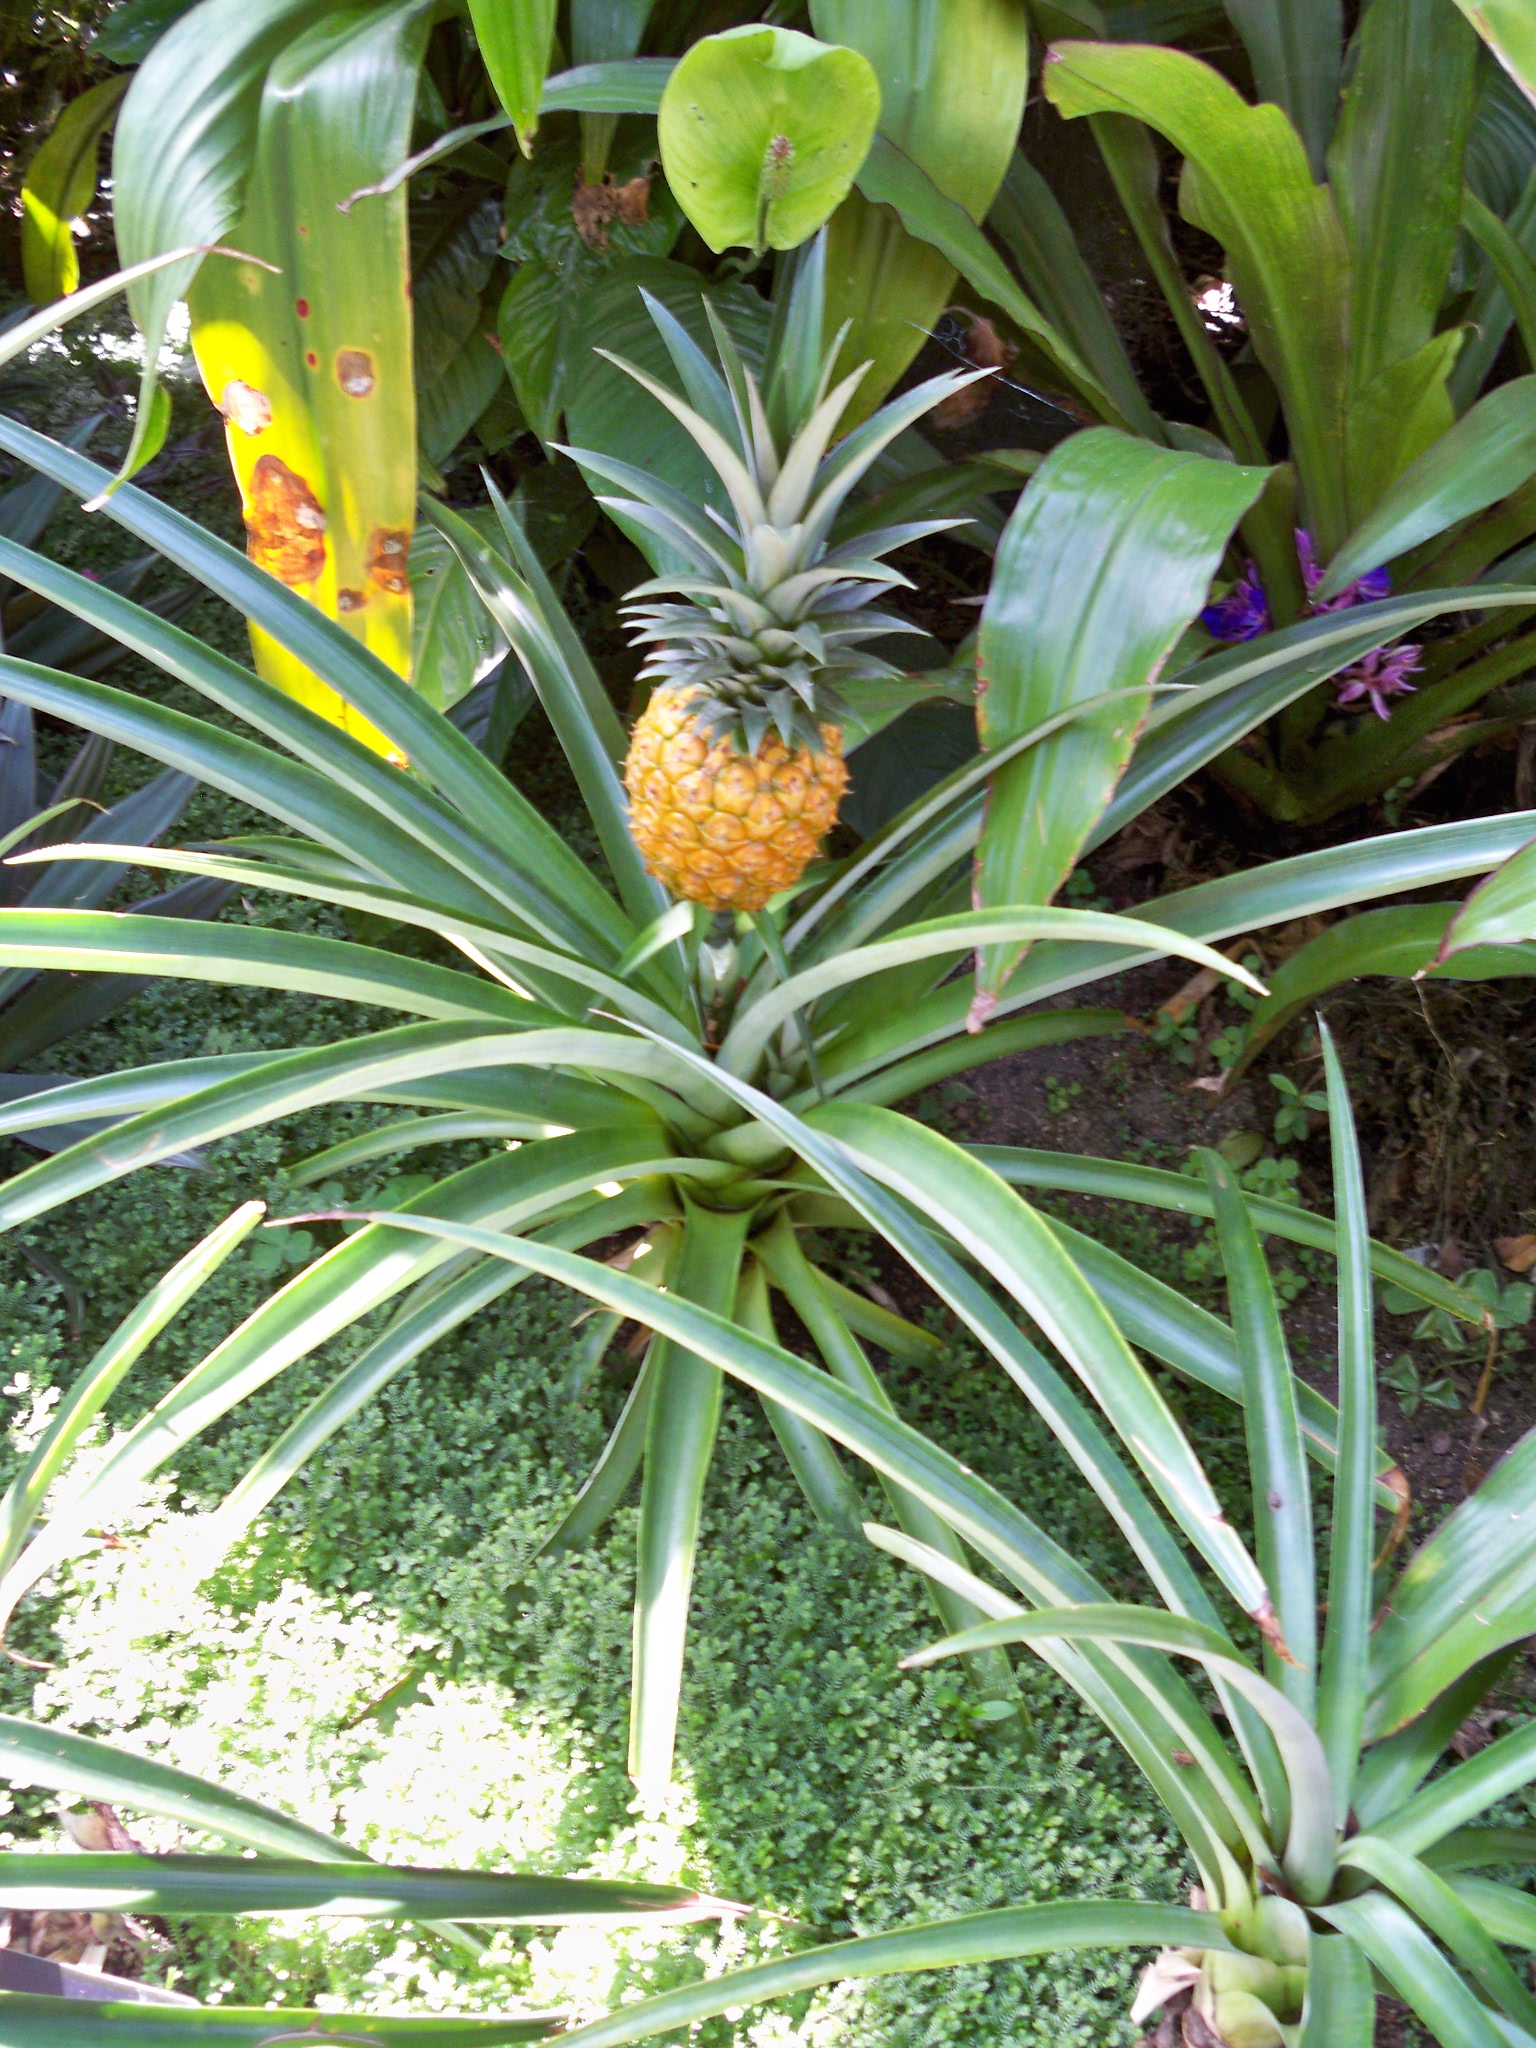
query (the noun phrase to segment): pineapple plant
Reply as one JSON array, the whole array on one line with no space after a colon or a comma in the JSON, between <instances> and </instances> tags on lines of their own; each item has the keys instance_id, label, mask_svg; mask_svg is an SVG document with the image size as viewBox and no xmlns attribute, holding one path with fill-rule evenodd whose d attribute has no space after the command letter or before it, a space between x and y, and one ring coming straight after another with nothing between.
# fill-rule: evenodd
<instances>
[{"instance_id":1,"label":"pineapple plant","mask_svg":"<svg viewBox=\"0 0 1536 2048\"><path fill-rule=\"evenodd\" d=\"M833 384L833 369L846 329L817 354L781 344L760 383L706 297L719 366L710 363L675 316L647 292L646 304L690 397L689 403L631 361L598 350L669 410L698 445L724 491L729 517L630 467L586 449L568 450L588 471L636 495L598 500L620 516L639 517L684 565L633 588L624 607L635 643L648 649L639 679L654 686L634 729L623 769L633 835L650 872L674 894L712 910L755 913L800 880L834 822L848 781L842 684L897 678L901 672L871 649L882 636L916 629L874 602L911 581L883 558L904 544L964 522L939 518L895 524L838 541L834 525L850 493L899 433L981 372L943 374L893 401L840 441L836 432L869 368L865 363ZM803 292L815 319L788 331L820 333L821 251L819 242L804 258Z\"/></svg>"}]
</instances>

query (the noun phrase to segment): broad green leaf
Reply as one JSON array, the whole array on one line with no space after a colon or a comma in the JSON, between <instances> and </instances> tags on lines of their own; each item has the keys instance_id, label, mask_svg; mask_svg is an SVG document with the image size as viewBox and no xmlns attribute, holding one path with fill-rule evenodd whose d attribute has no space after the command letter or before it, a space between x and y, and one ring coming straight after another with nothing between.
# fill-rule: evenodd
<instances>
[{"instance_id":1,"label":"broad green leaf","mask_svg":"<svg viewBox=\"0 0 1536 2048\"><path fill-rule=\"evenodd\" d=\"M1125 425L1120 408L1069 339L1058 330L1022 288L964 206L948 196L920 165L883 133L875 137L857 180L860 194L873 206L892 209L918 252L913 277L935 253L961 274L966 282L1003 311L1102 419ZM856 410L864 410L862 386Z\"/></svg>"},{"instance_id":2,"label":"broad green leaf","mask_svg":"<svg viewBox=\"0 0 1536 2048\"><path fill-rule=\"evenodd\" d=\"M88 211L97 189L97 159L100 140L110 126L130 79L119 74L90 87L69 103L30 163L22 187L22 258L27 293L36 305L44 306L75 291L79 283L79 265L73 230L76 219Z\"/></svg>"},{"instance_id":3,"label":"broad green leaf","mask_svg":"<svg viewBox=\"0 0 1536 2048\"><path fill-rule=\"evenodd\" d=\"M1216 70L1180 50L1069 42L1052 45L1043 74L1046 94L1064 116L1129 114L1159 130L1185 157L1179 204L1187 219L1220 241L1255 350L1279 393L1301 482L1305 519L1325 560L1348 527L1342 456L1348 372L1347 343L1350 261L1343 229L1327 186L1316 186L1300 138L1278 105L1249 106Z\"/></svg>"},{"instance_id":4,"label":"broad green leaf","mask_svg":"<svg viewBox=\"0 0 1536 2048\"><path fill-rule=\"evenodd\" d=\"M432 1917L490 1924L557 1925L699 1919L720 1906L685 1888L600 1880L361 1864L325 1864L289 1858L88 1853L68 1855L11 1853L0 1859L0 1898L13 1908L52 1911L94 1910L189 1915L236 1913L315 1912L362 1918Z\"/></svg>"},{"instance_id":5,"label":"broad green leaf","mask_svg":"<svg viewBox=\"0 0 1536 2048\"><path fill-rule=\"evenodd\" d=\"M984 1623L967 1636L950 1638L902 1660L907 1668L920 1668L970 1647L1054 1638L1120 1641L1194 1657L1238 1689L1265 1719L1284 1759L1292 1797L1292 1822L1284 1854L1285 1871L1302 1899L1310 1903L1326 1896L1334 1865L1333 1793L1326 1757L1308 1718L1238 1655L1224 1635L1190 1619L1145 1608L1115 1603L1040 1610L1018 1617Z\"/></svg>"},{"instance_id":6,"label":"broad green leaf","mask_svg":"<svg viewBox=\"0 0 1536 2048\"><path fill-rule=\"evenodd\" d=\"M469 13L479 50L496 93L514 126L524 155L531 154L555 35L557 9L556 0L469 0Z\"/></svg>"},{"instance_id":7,"label":"broad green leaf","mask_svg":"<svg viewBox=\"0 0 1536 2048\"><path fill-rule=\"evenodd\" d=\"M294 39L274 60L264 86L243 211L229 233L261 263L205 265L189 289L193 349L209 398L225 418L227 454L239 489L251 558L332 618L398 674L408 675L412 641L409 553L415 516L417 429L404 192L344 214L346 195L391 166L408 149L418 75L432 16L426 0L394 0L382 9L331 14ZM257 667L267 678L386 756L399 750L311 668L258 629L252 635Z\"/></svg>"},{"instance_id":8,"label":"broad green leaf","mask_svg":"<svg viewBox=\"0 0 1536 2048\"><path fill-rule=\"evenodd\" d=\"M0 1503L0 1579L15 1560L53 1482L124 1375L197 1290L246 1239L265 1213L265 1203L252 1201L241 1206L164 1275L103 1344L56 1408L50 1423Z\"/></svg>"},{"instance_id":9,"label":"broad green leaf","mask_svg":"<svg viewBox=\"0 0 1536 2048\"><path fill-rule=\"evenodd\" d=\"M1506 71L1531 101L1536 102L1536 25L1522 0L1455 0Z\"/></svg>"},{"instance_id":10,"label":"broad green leaf","mask_svg":"<svg viewBox=\"0 0 1536 2048\"><path fill-rule=\"evenodd\" d=\"M1454 962L1474 947L1512 948L1536 937L1536 840L1523 847L1476 888L1448 920L1435 963ZM1521 955L1510 954L1513 971L1521 971Z\"/></svg>"},{"instance_id":11,"label":"broad green leaf","mask_svg":"<svg viewBox=\"0 0 1536 2048\"><path fill-rule=\"evenodd\" d=\"M1345 1936L1314 1933L1309 1938L1307 1988L1299 2048L1372 2048L1375 2036L1375 1993L1365 1952Z\"/></svg>"},{"instance_id":12,"label":"broad green leaf","mask_svg":"<svg viewBox=\"0 0 1536 2048\"><path fill-rule=\"evenodd\" d=\"M634 59L643 40L654 8L654 0L573 0L570 12L572 59L578 67L599 63L617 63ZM608 170L609 151L617 124L612 114L586 113L582 120L582 176L588 184L599 184Z\"/></svg>"},{"instance_id":13,"label":"broad green leaf","mask_svg":"<svg viewBox=\"0 0 1536 2048\"><path fill-rule=\"evenodd\" d=\"M160 37L134 78L118 117L112 161L114 223L120 255L131 266L178 246L216 243L236 219L255 150L260 97L268 68L287 44L328 12L328 0L205 0ZM121 473L130 473L147 425L167 318L200 267L198 253L140 282L129 296L146 351L135 431Z\"/></svg>"},{"instance_id":14,"label":"broad green leaf","mask_svg":"<svg viewBox=\"0 0 1536 2048\"><path fill-rule=\"evenodd\" d=\"M874 365L853 401L852 417L868 417L894 387L953 296L956 258L915 221L910 196L901 200L864 182L877 165L893 162L887 143L921 174L919 206L937 196L958 211L952 225L979 225L991 205L1015 148L1032 75L1028 11L1013 0L901 0L899 5L870 6L866 0L811 0L811 25L819 38L859 50L874 68L881 94L880 131L854 191L828 224L826 326L828 338L852 322L839 357L839 375L868 360Z\"/></svg>"},{"instance_id":15,"label":"broad green leaf","mask_svg":"<svg viewBox=\"0 0 1536 2048\"><path fill-rule=\"evenodd\" d=\"M1284 109L1305 144L1314 175L1321 181L1337 114L1344 26L1341 0L1226 0L1226 13L1242 38L1252 65L1257 96Z\"/></svg>"},{"instance_id":16,"label":"broad green leaf","mask_svg":"<svg viewBox=\"0 0 1536 2048\"><path fill-rule=\"evenodd\" d=\"M1194 363L1225 442L1240 462L1258 464L1265 460L1264 446L1229 367L1218 351L1187 288L1160 197L1161 165L1155 143L1145 124L1122 114L1100 114L1089 117L1092 131L1123 208ZM1268 558L1273 550L1264 547L1266 584L1278 589L1288 587L1285 575L1277 578ZM1295 569L1285 560L1290 582L1295 582Z\"/></svg>"},{"instance_id":17,"label":"broad green leaf","mask_svg":"<svg viewBox=\"0 0 1536 2048\"><path fill-rule=\"evenodd\" d=\"M1257 1557L1272 1596L1286 1658L1267 1648L1265 1669L1270 1679L1303 1714L1311 1714L1315 1698L1317 1647L1317 1598L1310 1489L1298 1410L1296 1377L1290 1363L1279 1307L1254 1225L1230 1167L1219 1153L1204 1147L1198 1155L1211 1193L1243 1383L1243 1410L1253 1491Z\"/></svg>"},{"instance_id":18,"label":"broad green leaf","mask_svg":"<svg viewBox=\"0 0 1536 2048\"><path fill-rule=\"evenodd\" d=\"M1476 404L1398 477L1371 513L1343 542L1318 590L1319 600L1335 595L1367 571L1391 561L1455 523L1494 504L1536 474L1536 377L1526 376L1503 385Z\"/></svg>"},{"instance_id":19,"label":"broad green leaf","mask_svg":"<svg viewBox=\"0 0 1536 2048\"><path fill-rule=\"evenodd\" d=\"M756 251L794 248L817 231L846 196L870 145L880 113L880 87L873 68L857 50L821 43L792 29L748 24L693 42L668 80L658 119L658 139L668 183L697 231L716 254L742 244Z\"/></svg>"},{"instance_id":20,"label":"broad green leaf","mask_svg":"<svg viewBox=\"0 0 1536 2048\"><path fill-rule=\"evenodd\" d=\"M1000 547L980 630L978 724L983 750L994 750L1089 695L1140 690L1073 722L1001 770L992 781L977 857L973 896L978 909L1051 900L1066 876L1128 763L1162 663L1201 605L1232 529L1261 492L1266 472L1159 448L1103 429L1073 437L1050 454L1018 502ZM1024 948L1016 944L979 953L972 1029L983 1023Z\"/></svg>"},{"instance_id":21,"label":"broad green leaf","mask_svg":"<svg viewBox=\"0 0 1536 2048\"><path fill-rule=\"evenodd\" d=\"M1371 1641L1366 1738L1383 1736L1413 1719L1472 1664L1531 1632L1536 1606L1531 1567L1530 1505L1536 1485L1536 1439L1528 1435L1496 1466L1475 1492L1447 1517L1401 1574Z\"/></svg>"},{"instance_id":22,"label":"broad green leaf","mask_svg":"<svg viewBox=\"0 0 1536 2048\"><path fill-rule=\"evenodd\" d=\"M1350 314L1350 374L1356 394L1381 372L1421 350L1434 335L1454 256L1461 205L1462 167L1477 85L1477 37L1443 0L1375 0L1361 18L1328 163L1329 178L1352 254L1353 286ZM1443 429L1454 416L1442 389Z\"/></svg>"}]
</instances>

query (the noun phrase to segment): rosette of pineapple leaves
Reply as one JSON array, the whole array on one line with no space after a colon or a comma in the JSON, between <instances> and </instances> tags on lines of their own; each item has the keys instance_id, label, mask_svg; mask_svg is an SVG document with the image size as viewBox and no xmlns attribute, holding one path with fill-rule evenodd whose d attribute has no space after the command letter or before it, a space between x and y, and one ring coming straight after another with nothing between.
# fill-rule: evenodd
<instances>
[{"instance_id":1,"label":"rosette of pineapple leaves","mask_svg":"<svg viewBox=\"0 0 1536 2048\"><path fill-rule=\"evenodd\" d=\"M456 729L317 609L173 510L126 486L107 500L107 514L218 593L319 674L413 762L410 777L302 705L123 597L4 542L0 569L150 659L250 734L10 657L0 662L3 690L240 796L277 828L210 850L155 851L155 866L339 905L437 935L436 959L299 932L65 911L0 913L0 965L161 973L331 996L396 1010L408 1022L288 1053L176 1061L57 1090L46 1114L119 1119L112 1130L14 1178L0 1194L0 1220L14 1225L169 1152L327 1101L363 1099L416 1110L296 1169L323 1183L446 1139L484 1138L488 1155L418 1196L419 1214L490 1231L535 1231L560 1249L616 1241L646 1299L691 1299L760 1331L788 1301L850 1399L889 1411L867 1345L920 1361L935 1340L841 1286L817 1261L817 1228L874 1229L931 1285L1025 1393L1057 1414L1095 1485L1148 1489L1238 1607L1268 1623L1269 1593L1127 1341L1240 1398L1229 1333L1085 1239L1071 1244L981 1167L1016 1236L1010 1280L1059 1362L1026 1340L967 1263L986 1256L961 1214L965 1181L943 1153L919 1220L903 1195L829 1177L817 1125L854 1112L874 1118L885 1169L922 1128L884 1106L999 1054L1125 1027L1116 1010L1045 1008L1052 998L1170 953L1233 970L1214 945L1267 923L1489 870L1533 833L1520 814L1363 842L1202 885L1120 919L1049 903L1077 856L1318 680L1418 619L1488 601L1477 588L1381 600L1197 662L1171 691L1153 683L1263 474L1100 429L1073 437L1044 462L1010 520L983 622L986 751L852 852L809 868L798 889L719 939L648 876L629 831L619 775L626 734L516 518L497 510L501 547L439 512L543 704L590 811L601 864L587 864ZM354 1365L273 1444L209 1525L210 1560L377 1387L518 1277L500 1261L381 1224L329 1247L134 1427L8 1569L2 1597L13 1602L197 1430L356 1319L392 1301L397 1312ZM602 1461L548 1542L582 1541L642 1467L632 1764L650 1794L669 1774L693 1554L723 1387L718 1362L665 1335L654 1340ZM812 265L780 299L764 387L796 422L813 411L823 358ZM863 1507L821 1430L770 1394L769 1417L819 1517L851 1541ZM84 457L3 419L0 446L85 495L105 480ZM890 1478L892 1513L909 1534L967 1569L963 1545L903 1477ZM921 393L825 452L828 482L857 466ZM1467 1306L1440 1278L1380 1249L1379 1270L1452 1314ZM1032 804L1040 840L1014 882L999 861ZM1332 1246L1331 1224L1265 1209L1264 1228ZM639 480L635 500L719 533L682 494L662 499ZM911 686L873 682L869 725L911 701ZM1337 1425L1324 1403L1308 1410L1316 1455L1337 1455ZM853 494L830 525L829 545L855 539L868 510ZM975 1681L1007 1712L1006 1668L984 1652ZM946 1627L979 1621L972 1597L940 1589ZM22 1131L41 1116L23 1103L0 1112L0 1131ZM1136 1481L1089 1403L1126 1436ZM682 377L722 374L684 349Z\"/></svg>"}]
</instances>

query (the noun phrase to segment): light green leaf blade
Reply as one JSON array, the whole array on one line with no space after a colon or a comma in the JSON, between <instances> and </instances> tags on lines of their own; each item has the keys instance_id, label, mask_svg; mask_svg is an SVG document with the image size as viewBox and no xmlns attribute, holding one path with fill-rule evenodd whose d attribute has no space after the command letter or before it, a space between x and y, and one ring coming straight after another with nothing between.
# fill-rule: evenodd
<instances>
[{"instance_id":1,"label":"light green leaf blade","mask_svg":"<svg viewBox=\"0 0 1536 2048\"><path fill-rule=\"evenodd\" d=\"M980 630L978 724L983 750L997 749L1086 696L1142 689L1066 726L999 772L992 782L977 857L974 892L977 909L1052 899L1127 766L1161 666L1202 602L1233 527L1259 496L1267 472L1159 448L1101 429L1072 437L1049 455L1017 504L1000 546ZM986 949L977 959L978 1025L1024 950L1016 946Z\"/></svg>"},{"instance_id":2,"label":"light green leaf blade","mask_svg":"<svg viewBox=\"0 0 1536 2048\"><path fill-rule=\"evenodd\" d=\"M658 119L658 139L669 186L702 238L717 254L731 247L793 249L817 231L846 196L869 148L880 113L880 90L875 71L858 50L822 43L791 29L749 23L693 42L668 80Z\"/></svg>"},{"instance_id":3,"label":"light green leaf blade","mask_svg":"<svg viewBox=\"0 0 1536 2048\"><path fill-rule=\"evenodd\" d=\"M1508 495L1536 472L1536 376L1514 378L1480 400L1399 477L1369 515L1343 542L1317 592L1319 600L1336 595L1355 579Z\"/></svg>"},{"instance_id":4,"label":"light green leaf blade","mask_svg":"<svg viewBox=\"0 0 1536 2048\"><path fill-rule=\"evenodd\" d=\"M118 103L129 82L127 75L117 75L92 86L69 103L31 161L22 185L22 260L27 293L36 305L44 306L75 291L79 283L79 265L73 233L74 220L86 213L96 193L98 145L115 117Z\"/></svg>"},{"instance_id":5,"label":"light green leaf blade","mask_svg":"<svg viewBox=\"0 0 1536 2048\"><path fill-rule=\"evenodd\" d=\"M1350 260L1343 228L1327 185L1317 185L1300 139L1279 105L1250 106L1219 72L1182 50L1066 41L1051 46L1043 75L1046 95L1065 117L1108 114L1133 116L1161 132L1186 158L1179 203L1186 217L1220 241L1257 356L1276 384L1301 482L1304 517L1325 560L1347 531L1343 460Z\"/></svg>"},{"instance_id":6,"label":"light green leaf blade","mask_svg":"<svg viewBox=\"0 0 1536 2048\"><path fill-rule=\"evenodd\" d=\"M1363 1951L1345 1936L1313 1933L1309 1941L1307 1990L1299 2048L1372 2048L1375 2034L1375 1997L1369 1964Z\"/></svg>"},{"instance_id":7,"label":"light green leaf blade","mask_svg":"<svg viewBox=\"0 0 1536 2048\"><path fill-rule=\"evenodd\" d=\"M469 11L479 49L499 99L514 124L523 153L530 154L537 127L556 24L557 0L469 0Z\"/></svg>"}]
</instances>

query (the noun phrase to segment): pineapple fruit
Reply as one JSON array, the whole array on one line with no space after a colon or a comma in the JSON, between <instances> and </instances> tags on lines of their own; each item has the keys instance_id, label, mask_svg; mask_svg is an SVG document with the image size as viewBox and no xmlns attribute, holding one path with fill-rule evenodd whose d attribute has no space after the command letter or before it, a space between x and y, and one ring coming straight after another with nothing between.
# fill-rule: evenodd
<instances>
[{"instance_id":1,"label":"pineapple fruit","mask_svg":"<svg viewBox=\"0 0 1536 2048\"><path fill-rule=\"evenodd\" d=\"M841 333L822 348L824 254L820 239L800 254L761 384L705 298L719 363L710 360L667 308L643 296L692 403L625 359L598 350L669 409L697 443L725 489L728 518L631 465L587 450L568 450L592 476L626 493L598 498L610 510L637 520L687 566L632 589L624 606L636 642L648 650L640 678L653 684L649 705L636 722L624 768L632 831L649 869L673 894L709 908L754 913L799 880L834 822L848 778L839 683L895 678L900 673L865 644L911 625L870 605L881 593L910 581L881 558L899 546L962 521L918 520L837 539L836 523L852 490L897 435L979 373L944 374L893 401L839 443L833 437L867 365L831 385Z\"/></svg>"}]
</instances>

